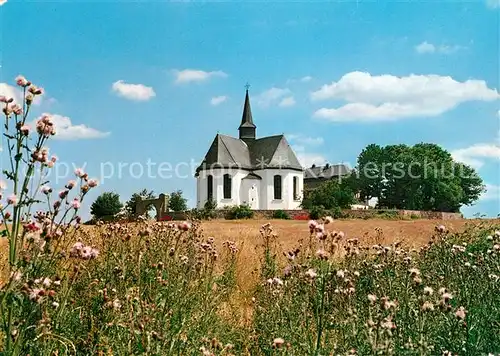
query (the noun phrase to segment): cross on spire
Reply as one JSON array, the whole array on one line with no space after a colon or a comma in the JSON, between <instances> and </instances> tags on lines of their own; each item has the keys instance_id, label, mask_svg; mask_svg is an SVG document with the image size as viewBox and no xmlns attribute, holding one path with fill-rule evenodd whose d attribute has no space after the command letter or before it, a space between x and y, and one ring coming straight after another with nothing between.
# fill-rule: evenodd
<instances>
[{"instance_id":1,"label":"cross on spire","mask_svg":"<svg viewBox=\"0 0 500 356\"><path fill-rule=\"evenodd\" d=\"M251 85L247 82L244 87L245 87L247 91L249 90L250 86Z\"/></svg>"}]
</instances>

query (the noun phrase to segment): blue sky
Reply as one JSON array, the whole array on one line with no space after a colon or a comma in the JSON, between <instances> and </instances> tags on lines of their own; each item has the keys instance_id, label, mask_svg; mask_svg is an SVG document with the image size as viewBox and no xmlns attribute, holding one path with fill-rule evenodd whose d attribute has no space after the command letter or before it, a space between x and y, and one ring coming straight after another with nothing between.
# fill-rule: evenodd
<instances>
[{"instance_id":1,"label":"blue sky","mask_svg":"<svg viewBox=\"0 0 500 356\"><path fill-rule=\"evenodd\" d=\"M84 166L90 175L101 180L101 185L89 197L90 201L103 191L117 191L124 202L134 192L146 187L158 193L182 189L193 207L196 191L192 170L203 157L217 132L236 136L243 105L245 83L249 81L252 108L258 136L285 133L304 164L329 162L354 164L360 151L370 143L384 144L430 142L439 144L453 153L455 157L476 167L489 190L476 205L463 210L468 216L478 213L494 216L500 212L499 70L499 2L494 0L470 2L312 2L308 3L194 2L171 3L154 1L135 2L28 2L9 0L0 7L0 91L13 92L14 78L20 73L47 90L43 100L35 106L34 114L46 112L56 115L60 136L51 145L51 150L67 166ZM177 172L157 172L162 161L164 167L178 167ZM148 177L148 159L152 174Z\"/></svg>"}]
</instances>

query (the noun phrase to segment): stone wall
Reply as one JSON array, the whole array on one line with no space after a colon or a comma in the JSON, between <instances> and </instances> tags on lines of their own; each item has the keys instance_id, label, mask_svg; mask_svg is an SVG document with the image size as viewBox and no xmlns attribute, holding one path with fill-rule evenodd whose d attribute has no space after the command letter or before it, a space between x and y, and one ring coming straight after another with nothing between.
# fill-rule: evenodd
<instances>
[{"instance_id":1,"label":"stone wall","mask_svg":"<svg viewBox=\"0 0 500 356\"><path fill-rule=\"evenodd\" d=\"M379 209L357 210L348 210L343 210L343 214L345 218L358 219L374 219L378 218L395 219L425 219L448 220L455 220L463 218L462 214L458 213L437 212L429 211L399 210L385 210ZM309 214L307 210L284 210L292 219L299 220L309 220ZM254 219L258 219L262 220L271 219L275 210L254 210ZM186 213L165 213L173 220L181 220L187 218ZM224 219L225 210L216 210L216 219Z\"/></svg>"}]
</instances>

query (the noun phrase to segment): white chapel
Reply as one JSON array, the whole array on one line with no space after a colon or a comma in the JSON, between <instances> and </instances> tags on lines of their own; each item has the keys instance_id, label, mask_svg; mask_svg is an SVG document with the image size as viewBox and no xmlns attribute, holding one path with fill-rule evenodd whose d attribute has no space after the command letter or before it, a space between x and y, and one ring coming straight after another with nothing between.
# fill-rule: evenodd
<instances>
[{"instance_id":1,"label":"white chapel","mask_svg":"<svg viewBox=\"0 0 500 356\"><path fill-rule=\"evenodd\" d=\"M200 166L196 169L197 191L197 208L202 209L207 201L214 201L218 209L226 206L247 205L254 210L295 210L300 209L303 189L304 170L286 139L284 135L279 135L256 138L256 126L253 121L248 91L247 89L238 138L217 134L214 139Z\"/></svg>"}]
</instances>

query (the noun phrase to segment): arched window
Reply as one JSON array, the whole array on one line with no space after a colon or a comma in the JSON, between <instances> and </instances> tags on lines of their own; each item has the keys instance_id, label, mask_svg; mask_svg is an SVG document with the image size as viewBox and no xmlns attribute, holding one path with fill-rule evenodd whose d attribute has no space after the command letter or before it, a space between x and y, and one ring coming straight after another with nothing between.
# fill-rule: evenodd
<instances>
[{"instance_id":1,"label":"arched window","mask_svg":"<svg viewBox=\"0 0 500 356\"><path fill-rule=\"evenodd\" d=\"M230 174L224 174L223 179L223 198L226 199L231 199L231 178Z\"/></svg>"},{"instance_id":2,"label":"arched window","mask_svg":"<svg viewBox=\"0 0 500 356\"><path fill-rule=\"evenodd\" d=\"M213 199L213 177L212 175L208 175L207 180L207 199L208 201L212 201Z\"/></svg>"},{"instance_id":3,"label":"arched window","mask_svg":"<svg viewBox=\"0 0 500 356\"><path fill-rule=\"evenodd\" d=\"M298 200L299 198L299 181L297 176L294 176L293 179L293 196L294 200Z\"/></svg>"},{"instance_id":4,"label":"arched window","mask_svg":"<svg viewBox=\"0 0 500 356\"><path fill-rule=\"evenodd\" d=\"M283 199L282 198L282 177L279 175L275 175L274 178L274 199L279 200Z\"/></svg>"}]
</instances>

